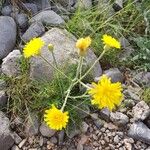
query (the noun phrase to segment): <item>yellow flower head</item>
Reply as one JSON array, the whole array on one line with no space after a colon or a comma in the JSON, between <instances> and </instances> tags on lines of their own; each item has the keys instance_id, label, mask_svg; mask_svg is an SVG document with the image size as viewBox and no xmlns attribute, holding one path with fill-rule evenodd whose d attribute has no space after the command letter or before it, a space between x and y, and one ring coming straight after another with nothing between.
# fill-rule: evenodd
<instances>
[{"instance_id":1,"label":"yellow flower head","mask_svg":"<svg viewBox=\"0 0 150 150\"><path fill-rule=\"evenodd\" d=\"M51 109L50 107L50 109L45 111L44 120L48 126L52 129L57 130L62 130L62 128L66 128L67 124L69 119L68 112L63 112L55 107L53 104Z\"/></svg>"},{"instance_id":2,"label":"yellow flower head","mask_svg":"<svg viewBox=\"0 0 150 150\"><path fill-rule=\"evenodd\" d=\"M30 58L28 57L39 55L40 53L41 48L43 47L45 43L44 42L41 38L33 38L31 41L26 44L23 50L23 53L25 58Z\"/></svg>"},{"instance_id":3,"label":"yellow flower head","mask_svg":"<svg viewBox=\"0 0 150 150\"><path fill-rule=\"evenodd\" d=\"M92 97L91 103L94 105L97 105L99 109L106 108L106 107L110 110L111 110L120 104L122 99L123 99L123 97L122 90L123 90L120 82L115 83L111 83L110 77L109 79L106 75L103 75L98 83L99 84L93 83L92 82L93 88L91 88L88 92Z\"/></svg>"},{"instance_id":4,"label":"yellow flower head","mask_svg":"<svg viewBox=\"0 0 150 150\"><path fill-rule=\"evenodd\" d=\"M78 48L78 54L81 56L85 56L86 52L87 52L87 48L90 46L91 42L91 38L89 37L85 37L87 38L82 38L78 39L76 43L76 47Z\"/></svg>"},{"instance_id":5,"label":"yellow flower head","mask_svg":"<svg viewBox=\"0 0 150 150\"><path fill-rule=\"evenodd\" d=\"M121 47L121 45L119 41L118 41L114 38L106 34L102 36L104 37L102 38L103 42L106 47L112 47L120 49Z\"/></svg>"}]
</instances>

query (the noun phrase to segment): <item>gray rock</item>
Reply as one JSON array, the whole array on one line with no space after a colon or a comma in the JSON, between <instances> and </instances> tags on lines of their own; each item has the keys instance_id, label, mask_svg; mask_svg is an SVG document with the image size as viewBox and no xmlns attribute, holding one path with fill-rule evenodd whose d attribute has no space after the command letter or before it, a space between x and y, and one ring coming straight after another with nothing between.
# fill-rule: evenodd
<instances>
[{"instance_id":1,"label":"gray rock","mask_svg":"<svg viewBox=\"0 0 150 150\"><path fill-rule=\"evenodd\" d=\"M21 29L25 29L28 25L28 16L26 14L22 13L18 14L15 16L15 19L17 23Z\"/></svg>"},{"instance_id":2,"label":"gray rock","mask_svg":"<svg viewBox=\"0 0 150 150\"><path fill-rule=\"evenodd\" d=\"M125 99L124 102L125 106L131 108L134 106L135 106L135 104L134 100L130 99Z\"/></svg>"},{"instance_id":3,"label":"gray rock","mask_svg":"<svg viewBox=\"0 0 150 150\"><path fill-rule=\"evenodd\" d=\"M106 75L111 78L111 80L113 83L118 82L119 82L123 83L124 79L123 75L118 68L110 68L109 70L105 70L104 73ZM96 77L94 80L96 81L94 82L98 82L101 78L101 75L100 77Z\"/></svg>"},{"instance_id":4,"label":"gray rock","mask_svg":"<svg viewBox=\"0 0 150 150\"><path fill-rule=\"evenodd\" d=\"M18 146L16 145L15 145L10 149L13 150L20 150Z\"/></svg>"},{"instance_id":5,"label":"gray rock","mask_svg":"<svg viewBox=\"0 0 150 150\"><path fill-rule=\"evenodd\" d=\"M59 5L60 3L63 7L68 8L74 5L76 1L77 0L55 0L55 4L59 3Z\"/></svg>"},{"instance_id":6,"label":"gray rock","mask_svg":"<svg viewBox=\"0 0 150 150\"><path fill-rule=\"evenodd\" d=\"M2 15L5 16L10 16L12 12L12 5L8 5L4 7L3 7L1 11Z\"/></svg>"},{"instance_id":7,"label":"gray rock","mask_svg":"<svg viewBox=\"0 0 150 150\"><path fill-rule=\"evenodd\" d=\"M58 135L58 144L61 145L63 144L64 140L65 132L63 130L59 132Z\"/></svg>"},{"instance_id":8,"label":"gray rock","mask_svg":"<svg viewBox=\"0 0 150 150\"><path fill-rule=\"evenodd\" d=\"M14 142L14 140L10 133L10 128L9 130L10 123L9 119L6 117L4 113L0 111L0 149L3 150L7 150L13 146Z\"/></svg>"},{"instance_id":9,"label":"gray rock","mask_svg":"<svg viewBox=\"0 0 150 150\"><path fill-rule=\"evenodd\" d=\"M94 123L97 128L100 129L103 127L104 123L103 124L102 120L98 119L93 121L95 122Z\"/></svg>"},{"instance_id":10,"label":"gray rock","mask_svg":"<svg viewBox=\"0 0 150 150\"><path fill-rule=\"evenodd\" d=\"M81 124L81 131L82 133L86 133L88 131L89 125L85 122L83 121Z\"/></svg>"},{"instance_id":11,"label":"gray rock","mask_svg":"<svg viewBox=\"0 0 150 150\"><path fill-rule=\"evenodd\" d=\"M114 4L113 5L114 10L117 11L121 10L123 7L123 0L115 0Z\"/></svg>"},{"instance_id":12,"label":"gray rock","mask_svg":"<svg viewBox=\"0 0 150 150\"><path fill-rule=\"evenodd\" d=\"M114 143L118 144L120 140L118 135L117 134L114 138Z\"/></svg>"},{"instance_id":13,"label":"gray rock","mask_svg":"<svg viewBox=\"0 0 150 150\"><path fill-rule=\"evenodd\" d=\"M133 81L141 85L146 85L144 86L149 87L150 85L150 72L142 72L138 73L134 76Z\"/></svg>"},{"instance_id":14,"label":"gray rock","mask_svg":"<svg viewBox=\"0 0 150 150\"><path fill-rule=\"evenodd\" d=\"M56 132L57 131L50 129L45 123L41 123L43 124L40 126L40 134L41 132L42 136L47 137L52 137Z\"/></svg>"},{"instance_id":15,"label":"gray rock","mask_svg":"<svg viewBox=\"0 0 150 150\"><path fill-rule=\"evenodd\" d=\"M128 132L128 136L129 136L136 140L139 140L145 143L150 144L150 129L142 122L137 122L133 123L130 127L130 128Z\"/></svg>"},{"instance_id":16,"label":"gray rock","mask_svg":"<svg viewBox=\"0 0 150 150\"><path fill-rule=\"evenodd\" d=\"M16 132L12 132L14 133L11 133L12 138L13 137L15 144L19 144L22 140L22 139Z\"/></svg>"},{"instance_id":17,"label":"gray rock","mask_svg":"<svg viewBox=\"0 0 150 150\"><path fill-rule=\"evenodd\" d=\"M141 101L135 105L132 110L133 116L135 121L136 120L137 121L138 120L142 120L142 121L146 119L150 114L150 109L148 105L143 101Z\"/></svg>"},{"instance_id":18,"label":"gray rock","mask_svg":"<svg viewBox=\"0 0 150 150\"><path fill-rule=\"evenodd\" d=\"M123 126L127 124L129 121L128 115L127 117L125 114L124 114L120 112L114 112L116 113L111 112L110 117L111 121L115 124L119 126Z\"/></svg>"},{"instance_id":19,"label":"gray rock","mask_svg":"<svg viewBox=\"0 0 150 150\"><path fill-rule=\"evenodd\" d=\"M100 113L100 117L104 120L108 122L109 120L110 122L110 113L109 109L105 108L101 110Z\"/></svg>"},{"instance_id":20,"label":"gray rock","mask_svg":"<svg viewBox=\"0 0 150 150\"><path fill-rule=\"evenodd\" d=\"M6 95L5 91L0 91L0 107L5 107L7 105L7 101L8 99Z\"/></svg>"},{"instance_id":21,"label":"gray rock","mask_svg":"<svg viewBox=\"0 0 150 150\"><path fill-rule=\"evenodd\" d=\"M38 117L32 114L31 113L31 118L29 118L25 126L25 132L27 136L31 136L36 135L39 133L39 122Z\"/></svg>"},{"instance_id":22,"label":"gray rock","mask_svg":"<svg viewBox=\"0 0 150 150\"><path fill-rule=\"evenodd\" d=\"M25 7L30 11L32 15L37 13L38 11L37 5L32 3L24 3Z\"/></svg>"},{"instance_id":23,"label":"gray rock","mask_svg":"<svg viewBox=\"0 0 150 150\"><path fill-rule=\"evenodd\" d=\"M123 38L120 38L121 45L123 49L123 50L119 56L119 59L122 60L122 61L127 59L131 54L132 52L133 54L134 50L130 43L129 42L126 38L122 37Z\"/></svg>"},{"instance_id":24,"label":"gray rock","mask_svg":"<svg viewBox=\"0 0 150 150\"><path fill-rule=\"evenodd\" d=\"M58 141L56 137L54 136L50 138L50 142L54 144L57 144Z\"/></svg>"},{"instance_id":25,"label":"gray rock","mask_svg":"<svg viewBox=\"0 0 150 150\"><path fill-rule=\"evenodd\" d=\"M59 26L64 25L65 21L57 14L53 11L51 10L47 10L43 11L39 13L33 17L28 21L31 23L37 22L41 22L45 25L54 26Z\"/></svg>"},{"instance_id":26,"label":"gray rock","mask_svg":"<svg viewBox=\"0 0 150 150\"><path fill-rule=\"evenodd\" d=\"M71 139L76 136L82 133L81 132L79 129L76 129L72 130L66 135Z\"/></svg>"},{"instance_id":27,"label":"gray rock","mask_svg":"<svg viewBox=\"0 0 150 150\"><path fill-rule=\"evenodd\" d=\"M77 7L78 7L82 9L88 9L92 7L92 0L77 0L76 8Z\"/></svg>"},{"instance_id":28,"label":"gray rock","mask_svg":"<svg viewBox=\"0 0 150 150\"><path fill-rule=\"evenodd\" d=\"M108 70L104 71L104 75L105 74L112 79L110 80L115 83L115 82L119 82L123 83L124 78L123 75L118 68L111 68Z\"/></svg>"},{"instance_id":29,"label":"gray rock","mask_svg":"<svg viewBox=\"0 0 150 150\"><path fill-rule=\"evenodd\" d=\"M12 51L15 45L16 41L16 24L13 19L13 18L6 16L0 16L0 30L1 28L0 37L0 59L2 59L8 55L10 51L11 52Z\"/></svg>"},{"instance_id":30,"label":"gray rock","mask_svg":"<svg viewBox=\"0 0 150 150\"><path fill-rule=\"evenodd\" d=\"M141 88L138 87L138 88L130 86L129 86L126 88L128 89L123 91L125 96L126 96L126 98L132 99L136 102L140 101L140 98L139 93L141 89Z\"/></svg>"},{"instance_id":31,"label":"gray rock","mask_svg":"<svg viewBox=\"0 0 150 150\"><path fill-rule=\"evenodd\" d=\"M39 11L40 10L47 9L51 9L51 1L49 0L30 0L29 2L36 4L36 5Z\"/></svg>"},{"instance_id":32,"label":"gray rock","mask_svg":"<svg viewBox=\"0 0 150 150\"><path fill-rule=\"evenodd\" d=\"M20 73L20 66L19 62L22 55L21 54L19 50L14 50L8 54L7 57L6 56L3 60L2 67L2 72L6 75L10 77L19 75Z\"/></svg>"},{"instance_id":33,"label":"gray rock","mask_svg":"<svg viewBox=\"0 0 150 150\"><path fill-rule=\"evenodd\" d=\"M68 67L72 64L76 64L78 60L78 56L76 47L75 46L76 41L75 37L65 30L60 29L56 28L52 28L54 29L49 30L46 34L41 37L44 42L45 42L45 46L41 49L41 54L49 63L53 63L53 59L51 54L48 49L48 44L50 43L54 45L54 54L59 67ZM54 69L47 64L44 60L39 57L34 57L31 59L30 72L31 78L36 79L52 79L54 71ZM84 61L85 68L88 66L90 66L95 62L96 58L95 54L90 50L89 49L87 56ZM102 74L102 70L100 65L101 64L97 63L94 68L91 72L91 74L93 77L98 76Z\"/></svg>"},{"instance_id":34,"label":"gray rock","mask_svg":"<svg viewBox=\"0 0 150 150\"><path fill-rule=\"evenodd\" d=\"M6 81L2 79L0 79L0 90L4 90L7 86Z\"/></svg>"},{"instance_id":35,"label":"gray rock","mask_svg":"<svg viewBox=\"0 0 150 150\"><path fill-rule=\"evenodd\" d=\"M45 31L45 27L41 24L43 23L38 22L40 23L37 22L35 23L33 23L22 36L23 37L21 37L24 42L27 42L36 37L38 37L42 35L42 33L43 35Z\"/></svg>"}]
</instances>

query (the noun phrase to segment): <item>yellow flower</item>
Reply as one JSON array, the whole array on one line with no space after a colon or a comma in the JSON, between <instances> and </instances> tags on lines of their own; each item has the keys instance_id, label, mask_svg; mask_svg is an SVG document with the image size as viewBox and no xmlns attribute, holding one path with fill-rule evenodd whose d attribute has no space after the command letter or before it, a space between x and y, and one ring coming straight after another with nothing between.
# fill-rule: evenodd
<instances>
[{"instance_id":1,"label":"yellow flower","mask_svg":"<svg viewBox=\"0 0 150 150\"><path fill-rule=\"evenodd\" d=\"M111 110L120 104L122 99L123 99L122 88L121 83L117 82L118 83L111 83L110 78L109 78L105 75L103 75L98 83L99 84L93 83L92 84L93 88L91 88L88 92L92 97L91 103L94 105L97 105L99 109L106 108L106 107L110 110Z\"/></svg>"},{"instance_id":2,"label":"yellow flower","mask_svg":"<svg viewBox=\"0 0 150 150\"><path fill-rule=\"evenodd\" d=\"M41 38L33 38L31 41L26 44L23 50L23 53L25 58L30 58L28 57L39 55L40 53L41 48L43 47L45 43L44 42Z\"/></svg>"},{"instance_id":3,"label":"yellow flower","mask_svg":"<svg viewBox=\"0 0 150 150\"><path fill-rule=\"evenodd\" d=\"M62 128L66 128L67 124L69 119L68 112L63 112L55 107L53 104L51 109L50 107L50 109L45 111L44 120L48 126L52 129L57 130L62 130Z\"/></svg>"},{"instance_id":4,"label":"yellow flower","mask_svg":"<svg viewBox=\"0 0 150 150\"><path fill-rule=\"evenodd\" d=\"M105 47L110 48L108 47L112 47L120 49L121 47L121 45L119 41L118 41L114 38L106 34L102 36L104 37L102 38L103 42L105 45Z\"/></svg>"},{"instance_id":5,"label":"yellow flower","mask_svg":"<svg viewBox=\"0 0 150 150\"><path fill-rule=\"evenodd\" d=\"M90 46L91 42L91 38L89 37L85 37L87 38L82 38L78 39L76 43L76 47L78 48L78 54L81 56L85 56L86 52L87 52L87 48Z\"/></svg>"}]
</instances>

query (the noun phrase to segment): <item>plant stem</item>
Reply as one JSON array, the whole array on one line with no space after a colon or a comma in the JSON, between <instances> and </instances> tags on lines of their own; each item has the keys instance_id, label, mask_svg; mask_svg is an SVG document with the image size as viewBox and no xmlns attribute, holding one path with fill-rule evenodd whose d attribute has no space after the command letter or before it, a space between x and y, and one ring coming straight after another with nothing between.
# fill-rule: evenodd
<instances>
[{"instance_id":1,"label":"plant stem","mask_svg":"<svg viewBox=\"0 0 150 150\"><path fill-rule=\"evenodd\" d=\"M87 76L94 67L96 64L97 63L98 63L101 58L102 58L106 51L107 50L103 50L103 52L101 54L94 63L88 70L79 80L80 81Z\"/></svg>"},{"instance_id":2,"label":"plant stem","mask_svg":"<svg viewBox=\"0 0 150 150\"><path fill-rule=\"evenodd\" d=\"M76 73L76 75L75 79L78 79L78 77L81 71L83 59L83 57L81 56L79 61Z\"/></svg>"},{"instance_id":3,"label":"plant stem","mask_svg":"<svg viewBox=\"0 0 150 150\"><path fill-rule=\"evenodd\" d=\"M77 69L75 78L72 80L71 84L68 89L67 92L67 94L64 101L63 105L61 109L63 111L65 107L69 96L72 88L73 87L76 85L76 81L78 81L78 77L80 72L80 67L81 69L83 57L80 57L80 58Z\"/></svg>"},{"instance_id":4,"label":"plant stem","mask_svg":"<svg viewBox=\"0 0 150 150\"><path fill-rule=\"evenodd\" d=\"M61 108L62 113L63 112L67 102L69 96L72 88L73 86L73 80L67 91L67 95L66 96L62 107Z\"/></svg>"}]
</instances>

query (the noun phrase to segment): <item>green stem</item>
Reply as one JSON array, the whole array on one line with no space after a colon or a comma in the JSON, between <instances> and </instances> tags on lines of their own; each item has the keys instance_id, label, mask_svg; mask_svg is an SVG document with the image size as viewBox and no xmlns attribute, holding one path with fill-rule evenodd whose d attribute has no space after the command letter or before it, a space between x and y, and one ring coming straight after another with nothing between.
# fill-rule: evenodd
<instances>
[{"instance_id":1,"label":"green stem","mask_svg":"<svg viewBox=\"0 0 150 150\"><path fill-rule=\"evenodd\" d=\"M69 96L72 88L73 86L73 82L72 82L67 91L67 95L66 96L63 104L61 108L62 113L63 112L67 102Z\"/></svg>"},{"instance_id":2,"label":"green stem","mask_svg":"<svg viewBox=\"0 0 150 150\"><path fill-rule=\"evenodd\" d=\"M80 78L78 82L80 81L87 76L94 67L96 64L97 63L98 63L101 58L102 58L106 51L107 50L103 50L103 52L101 54L93 64L85 74Z\"/></svg>"},{"instance_id":3,"label":"green stem","mask_svg":"<svg viewBox=\"0 0 150 150\"><path fill-rule=\"evenodd\" d=\"M91 96L87 95L84 94L80 96L68 96L68 98L76 99L83 98L87 98Z\"/></svg>"},{"instance_id":4,"label":"green stem","mask_svg":"<svg viewBox=\"0 0 150 150\"><path fill-rule=\"evenodd\" d=\"M67 94L64 101L63 105L61 109L63 111L65 107L69 96L72 88L73 87L76 85L76 81L78 81L78 78L81 66L82 66L82 61L83 57L80 57L80 58L77 69L75 78L72 80L71 84L68 89L67 92Z\"/></svg>"},{"instance_id":5,"label":"green stem","mask_svg":"<svg viewBox=\"0 0 150 150\"><path fill-rule=\"evenodd\" d=\"M92 88L90 87L82 82L82 81L79 80L79 83L85 87L85 88L90 89Z\"/></svg>"},{"instance_id":6,"label":"green stem","mask_svg":"<svg viewBox=\"0 0 150 150\"><path fill-rule=\"evenodd\" d=\"M82 67L83 57L81 56L79 61L76 73L76 75L75 79L78 79L80 72Z\"/></svg>"}]
</instances>

